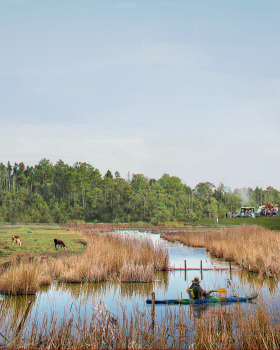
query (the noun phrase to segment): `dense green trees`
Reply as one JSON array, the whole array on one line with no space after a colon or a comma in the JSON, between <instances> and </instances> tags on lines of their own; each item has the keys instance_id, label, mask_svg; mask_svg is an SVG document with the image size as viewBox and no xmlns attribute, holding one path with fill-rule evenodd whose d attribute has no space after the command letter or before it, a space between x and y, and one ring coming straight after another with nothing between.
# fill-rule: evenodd
<instances>
[{"instance_id":1,"label":"dense green trees","mask_svg":"<svg viewBox=\"0 0 280 350\"><path fill-rule=\"evenodd\" d=\"M131 178L123 179L117 171L114 175L109 169L103 177L98 169L87 163L77 162L72 167L60 160L54 165L47 159L42 159L36 166L27 166L22 163L12 165L0 163L0 221L5 222L54 222L61 223L73 220L81 220L91 222L134 222L138 221L149 222L154 224L171 221L191 221L204 218L224 217L227 211L234 211L242 205L252 205L256 207L266 203L280 203L280 194L275 188L269 187L264 190L258 187L254 190L250 188L232 191L222 183L217 188L211 182L201 182L193 189L183 183L180 178L166 174L159 179L149 179L142 174L133 174Z\"/></svg>"}]
</instances>

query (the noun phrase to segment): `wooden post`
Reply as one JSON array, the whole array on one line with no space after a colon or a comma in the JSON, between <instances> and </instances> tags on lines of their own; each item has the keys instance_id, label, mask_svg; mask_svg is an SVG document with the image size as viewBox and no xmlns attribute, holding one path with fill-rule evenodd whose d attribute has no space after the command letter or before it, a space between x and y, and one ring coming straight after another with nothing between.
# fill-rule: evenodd
<instances>
[{"instance_id":1,"label":"wooden post","mask_svg":"<svg viewBox=\"0 0 280 350\"><path fill-rule=\"evenodd\" d=\"M230 271L232 270L231 261L229 261L229 265Z\"/></svg>"},{"instance_id":2,"label":"wooden post","mask_svg":"<svg viewBox=\"0 0 280 350\"><path fill-rule=\"evenodd\" d=\"M152 300L151 315L151 326L153 331L154 331L155 321L155 292L152 292Z\"/></svg>"},{"instance_id":3,"label":"wooden post","mask_svg":"<svg viewBox=\"0 0 280 350\"><path fill-rule=\"evenodd\" d=\"M184 260L184 268L186 272L187 267L186 260Z\"/></svg>"},{"instance_id":4,"label":"wooden post","mask_svg":"<svg viewBox=\"0 0 280 350\"><path fill-rule=\"evenodd\" d=\"M200 262L200 269L202 272L202 259Z\"/></svg>"}]
</instances>

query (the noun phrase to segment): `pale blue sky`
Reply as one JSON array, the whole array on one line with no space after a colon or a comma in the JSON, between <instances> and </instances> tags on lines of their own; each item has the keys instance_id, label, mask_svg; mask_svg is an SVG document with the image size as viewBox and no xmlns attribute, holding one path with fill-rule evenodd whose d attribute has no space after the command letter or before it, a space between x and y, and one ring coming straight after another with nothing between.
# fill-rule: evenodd
<instances>
[{"instance_id":1,"label":"pale blue sky","mask_svg":"<svg viewBox=\"0 0 280 350\"><path fill-rule=\"evenodd\" d=\"M37 164L41 158L48 158L55 164L60 158L70 165L78 161L88 162L104 174L109 168L113 173L118 170L125 179L128 173L141 173L151 178L159 178L165 173L180 177L184 183L192 187L202 181L209 181L218 186L220 182L232 188L273 186L279 190L280 156L280 1L204 0L200 1L176 0L139 0L129 1L107 0L0 0L0 120L1 124L0 151L0 162L23 162L27 165Z\"/></svg>"}]
</instances>

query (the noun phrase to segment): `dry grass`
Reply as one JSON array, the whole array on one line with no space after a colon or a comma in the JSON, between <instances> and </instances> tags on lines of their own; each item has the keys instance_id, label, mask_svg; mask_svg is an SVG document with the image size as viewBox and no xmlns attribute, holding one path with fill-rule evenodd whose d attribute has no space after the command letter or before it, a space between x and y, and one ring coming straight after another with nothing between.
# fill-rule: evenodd
<instances>
[{"instance_id":1,"label":"dry grass","mask_svg":"<svg viewBox=\"0 0 280 350\"><path fill-rule=\"evenodd\" d=\"M154 278L154 268L152 264L144 266L145 265L136 265L132 263L125 263L122 267L120 271L120 281L123 282L152 282Z\"/></svg>"},{"instance_id":2,"label":"dry grass","mask_svg":"<svg viewBox=\"0 0 280 350\"><path fill-rule=\"evenodd\" d=\"M166 270L168 266L168 252L160 246L154 246L151 241L139 239L132 239L114 234L110 233L100 232L94 229L90 230L86 230L77 227L75 231L86 241L87 245L85 252L81 255L72 255L56 257L46 257L43 259L23 255L16 257L8 268L1 276L0 289L3 293L12 295L23 294L34 294L40 286L48 285L54 280L61 282L79 283L92 282L99 282L111 280L126 282L151 282L154 277L154 270Z\"/></svg>"},{"instance_id":3,"label":"dry grass","mask_svg":"<svg viewBox=\"0 0 280 350\"><path fill-rule=\"evenodd\" d=\"M38 264L34 263L35 262L30 263L23 261L18 262L13 260L11 264L5 272L1 275L0 284L0 292L4 294L11 295L24 295L29 294L31 295L36 293L40 286L41 280L41 276L39 272Z\"/></svg>"},{"instance_id":4,"label":"dry grass","mask_svg":"<svg viewBox=\"0 0 280 350\"><path fill-rule=\"evenodd\" d=\"M5 325L0 322L0 332L5 338L1 337L0 344L3 348L55 349L171 349L279 349L280 343L280 332L278 319L274 317L262 298L256 305L250 305L244 308L244 303L233 307L226 307L222 305L210 307L204 318L189 320L189 307L179 307L174 309L166 307L165 312L156 317L155 326L151 328L151 319L149 310L139 310L137 306L130 314L124 310L117 316L111 314L101 302L90 312L89 318L84 318L85 314L89 315L87 311L79 309L78 314L69 314L60 319L53 314L27 320L23 330L15 336L20 320L16 323L10 322L4 304L0 309L0 320L5 320Z\"/></svg>"},{"instance_id":5,"label":"dry grass","mask_svg":"<svg viewBox=\"0 0 280 350\"><path fill-rule=\"evenodd\" d=\"M194 341L193 345L194 349L279 349L280 343L279 316L275 318L262 298L260 300L256 306L246 309L240 304L234 308L225 310L222 306L213 309L209 317L197 321L194 325Z\"/></svg>"},{"instance_id":6,"label":"dry grass","mask_svg":"<svg viewBox=\"0 0 280 350\"><path fill-rule=\"evenodd\" d=\"M87 248L82 257L65 257L53 262L49 265L49 271L57 280L65 282L98 282L105 281L110 279L128 282L149 282L153 280L154 270L166 270L168 265L168 252L160 246L154 246L153 243L147 240L143 240L120 237L115 234L92 232L88 230L80 233L87 241Z\"/></svg>"},{"instance_id":7,"label":"dry grass","mask_svg":"<svg viewBox=\"0 0 280 350\"><path fill-rule=\"evenodd\" d=\"M253 226L243 225L236 228L226 228L222 230L210 229L201 233L194 230L190 230L180 231L171 238L177 240L184 244L197 247L205 247L205 249L215 256L229 261L233 261L238 264L243 268L250 271L259 273L261 276L276 277L280 277L280 262L278 258L280 253L280 231L272 231L259 226ZM166 236L164 238L169 239Z\"/></svg>"}]
</instances>

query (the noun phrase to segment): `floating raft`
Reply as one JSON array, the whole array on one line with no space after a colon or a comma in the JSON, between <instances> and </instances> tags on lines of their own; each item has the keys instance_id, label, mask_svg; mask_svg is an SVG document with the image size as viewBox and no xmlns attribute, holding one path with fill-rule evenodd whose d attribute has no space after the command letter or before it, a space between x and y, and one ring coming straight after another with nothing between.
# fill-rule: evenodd
<instances>
[{"instance_id":1,"label":"floating raft","mask_svg":"<svg viewBox=\"0 0 280 350\"><path fill-rule=\"evenodd\" d=\"M227 297L220 297L216 296L200 299L171 299L155 300L155 304L196 304L217 303L228 303L245 302L249 302L257 298L259 294L255 294L251 295L242 297L233 296ZM152 299L147 299L146 302L148 304L152 304Z\"/></svg>"}]
</instances>

